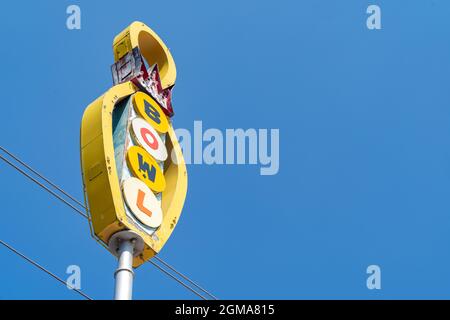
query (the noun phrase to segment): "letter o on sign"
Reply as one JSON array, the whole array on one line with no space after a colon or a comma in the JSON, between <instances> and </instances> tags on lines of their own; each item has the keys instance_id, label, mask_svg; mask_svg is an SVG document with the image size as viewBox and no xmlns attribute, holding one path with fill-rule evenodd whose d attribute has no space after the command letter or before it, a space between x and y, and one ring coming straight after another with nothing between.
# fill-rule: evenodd
<instances>
[{"instance_id":1,"label":"letter o on sign","mask_svg":"<svg viewBox=\"0 0 450 320\"><path fill-rule=\"evenodd\" d=\"M136 218L145 225L153 228L157 228L161 225L163 217L161 207L156 197L146 184L137 178L131 177L124 181L122 185L122 190L127 206Z\"/></svg>"},{"instance_id":2,"label":"letter o on sign","mask_svg":"<svg viewBox=\"0 0 450 320\"><path fill-rule=\"evenodd\" d=\"M146 151L158 161L165 161L168 155L167 150L164 143L159 135L155 129L149 124L141 118L136 118L132 120L131 126L131 130L133 137L139 145L143 147Z\"/></svg>"}]
</instances>

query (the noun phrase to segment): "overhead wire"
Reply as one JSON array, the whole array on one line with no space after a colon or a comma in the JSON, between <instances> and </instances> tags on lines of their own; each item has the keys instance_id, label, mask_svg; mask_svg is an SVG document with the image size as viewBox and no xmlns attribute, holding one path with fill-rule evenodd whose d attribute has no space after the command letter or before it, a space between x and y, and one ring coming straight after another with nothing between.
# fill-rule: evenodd
<instances>
[{"instance_id":1,"label":"overhead wire","mask_svg":"<svg viewBox=\"0 0 450 320\"><path fill-rule=\"evenodd\" d=\"M41 183L39 182L30 175L24 171L7 159L1 155L0 154L0 159L2 160L12 167L35 183L37 184L48 192L71 208L84 217L84 218L89 219L89 217L83 212L74 206L64 199Z\"/></svg>"},{"instance_id":2,"label":"overhead wire","mask_svg":"<svg viewBox=\"0 0 450 320\"><path fill-rule=\"evenodd\" d=\"M164 273L174 280L199 297L204 300L209 300L199 293L194 289L177 278L166 270L164 269L153 261L151 260L149 260L149 264L150 263L162 272Z\"/></svg>"},{"instance_id":3,"label":"overhead wire","mask_svg":"<svg viewBox=\"0 0 450 320\"><path fill-rule=\"evenodd\" d=\"M85 208L84 204L83 204L75 198L66 192L64 190L54 183L41 174L36 170L27 164L15 155L5 148L1 146L0 145L0 150L1 150L7 154L12 158L32 172L39 177L66 196L67 197L80 206L80 207Z\"/></svg>"},{"instance_id":4,"label":"overhead wire","mask_svg":"<svg viewBox=\"0 0 450 320\"><path fill-rule=\"evenodd\" d=\"M44 176L27 164L4 147L0 146L0 149L13 159L60 192L87 212L89 210L82 203ZM0 155L0 159L5 162L20 173L41 187L75 211L86 219L90 220L90 217L85 213L80 210L56 193L34 178L2 155ZM177 270L162 259L156 256L155 259L167 268L188 282L214 299L217 300L215 296L200 286L185 275ZM159 265L150 260L149 262L161 271L204 300L208 300L208 299L191 287L163 268Z\"/></svg>"},{"instance_id":5,"label":"overhead wire","mask_svg":"<svg viewBox=\"0 0 450 320\"><path fill-rule=\"evenodd\" d=\"M79 289L75 288L47 269L24 254L20 252L16 249L7 243L0 239L0 244L2 245L8 249L15 254L22 258L29 263L30 263L42 271L46 273L70 289L74 291L85 298L89 300L94 300Z\"/></svg>"},{"instance_id":6,"label":"overhead wire","mask_svg":"<svg viewBox=\"0 0 450 320\"><path fill-rule=\"evenodd\" d=\"M176 270L176 269L160 258L156 256L153 258L158 261L165 266L190 283L194 286L202 291L208 295L215 300L218 300L218 298L202 287L180 272Z\"/></svg>"}]
</instances>

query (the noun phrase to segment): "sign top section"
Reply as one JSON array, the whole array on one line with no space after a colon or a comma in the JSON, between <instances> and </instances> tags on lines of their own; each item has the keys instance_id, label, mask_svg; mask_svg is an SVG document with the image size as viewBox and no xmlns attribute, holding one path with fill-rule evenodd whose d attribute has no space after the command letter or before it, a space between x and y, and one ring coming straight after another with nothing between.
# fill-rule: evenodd
<instances>
[{"instance_id":1,"label":"sign top section","mask_svg":"<svg viewBox=\"0 0 450 320\"><path fill-rule=\"evenodd\" d=\"M175 83L176 77L176 69L174 61L169 50L158 36L152 30L142 23L138 22L134 22L114 38L113 45L114 58L115 62L111 67L114 85L130 81L142 91L153 97L168 117L172 117L174 113L172 105L172 89ZM150 66L147 70L146 63Z\"/></svg>"},{"instance_id":2,"label":"sign top section","mask_svg":"<svg viewBox=\"0 0 450 320\"><path fill-rule=\"evenodd\" d=\"M135 21L115 37L113 43L114 60L117 61L133 50L133 48L138 47L149 66L156 64L158 65L163 90L174 85L176 80L176 66L170 51L157 34L142 22Z\"/></svg>"}]
</instances>

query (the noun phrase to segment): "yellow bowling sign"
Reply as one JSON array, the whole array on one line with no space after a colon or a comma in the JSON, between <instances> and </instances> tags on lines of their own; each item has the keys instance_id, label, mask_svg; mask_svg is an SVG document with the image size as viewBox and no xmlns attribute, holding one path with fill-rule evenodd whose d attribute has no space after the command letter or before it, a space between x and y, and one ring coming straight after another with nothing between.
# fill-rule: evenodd
<instances>
[{"instance_id":1,"label":"yellow bowling sign","mask_svg":"<svg viewBox=\"0 0 450 320\"><path fill-rule=\"evenodd\" d=\"M187 171L181 150L170 119L173 114L171 91L176 79L176 68L171 54L160 38L150 28L139 22L134 22L114 39L113 47L115 62L111 69L115 85L94 101L87 107L82 118L81 131L81 165L86 205L89 209L91 232L95 239L107 248L110 238L119 231L129 230L135 232L143 239L145 245L142 253L134 257L133 266L137 267L158 253L166 243L178 221L184 204L187 190ZM151 66L146 67L145 61Z\"/></svg>"}]
</instances>

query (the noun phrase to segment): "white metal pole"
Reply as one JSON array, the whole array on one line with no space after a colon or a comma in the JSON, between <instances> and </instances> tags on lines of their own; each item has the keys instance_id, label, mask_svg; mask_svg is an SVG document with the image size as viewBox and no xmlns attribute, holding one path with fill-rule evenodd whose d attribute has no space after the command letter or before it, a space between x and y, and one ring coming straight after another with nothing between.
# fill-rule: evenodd
<instances>
[{"instance_id":1,"label":"white metal pole","mask_svg":"<svg viewBox=\"0 0 450 320\"><path fill-rule=\"evenodd\" d=\"M135 239L128 240L124 239L121 239L119 244L118 257L118 266L115 272L115 293L114 300L132 300L132 290L134 274L133 267L132 268Z\"/></svg>"}]
</instances>

